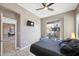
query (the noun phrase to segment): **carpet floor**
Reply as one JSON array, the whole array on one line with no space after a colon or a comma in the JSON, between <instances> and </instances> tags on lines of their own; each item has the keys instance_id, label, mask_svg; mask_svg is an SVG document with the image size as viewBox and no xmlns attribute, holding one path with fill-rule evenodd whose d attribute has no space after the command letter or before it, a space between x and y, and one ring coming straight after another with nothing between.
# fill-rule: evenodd
<instances>
[{"instance_id":1,"label":"carpet floor","mask_svg":"<svg viewBox=\"0 0 79 59\"><path fill-rule=\"evenodd\" d=\"M30 52L30 48L28 47L29 48L25 48L21 50L18 49L18 50L10 52L11 53L5 53L1 56L36 56Z\"/></svg>"}]
</instances>

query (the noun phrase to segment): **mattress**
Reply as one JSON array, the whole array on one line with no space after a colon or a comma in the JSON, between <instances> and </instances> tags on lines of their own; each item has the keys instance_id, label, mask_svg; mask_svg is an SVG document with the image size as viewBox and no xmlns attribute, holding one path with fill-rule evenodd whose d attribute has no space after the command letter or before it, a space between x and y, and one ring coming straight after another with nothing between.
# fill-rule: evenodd
<instances>
[{"instance_id":1,"label":"mattress","mask_svg":"<svg viewBox=\"0 0 79 59\"><path fill-rule=\"evenodd\" d=\"M60 41L48 39L44 39L42 40L41 40L31 45L30 51L34 54L38 56L63 56L63 55L60 51L60 46L59 45Z\"/></svg>"}]
</instances>

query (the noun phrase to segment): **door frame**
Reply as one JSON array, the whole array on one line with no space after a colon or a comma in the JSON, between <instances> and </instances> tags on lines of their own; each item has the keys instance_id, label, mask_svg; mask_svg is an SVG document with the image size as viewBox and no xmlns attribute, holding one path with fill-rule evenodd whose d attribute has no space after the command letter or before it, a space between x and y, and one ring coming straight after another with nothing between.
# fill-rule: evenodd
<instances>
[{"instance_id":1,"label":"door frame","mask_svg":"<svg viewBox=\"0 0 79 59\"><path fill-rule=\"evenodd\" d=\"M3 55L3 25L4 23L9 24L14 24L15 26L15 49L17 49L17 21L14 19L9 18L5 17L3 17L3 13L1 13L1 55Z\"/></svg>"},{"instance_id":2,"label":"door frame","mask_svg":"<svg viewBox=\"0 0 79 59\"><path fill-rule=\"evenodd\" d=\"M79 13L77 13L76 16L76 39L79 39L79 30L78 32L79 28L78 25L79 27Z\"/></svg>"}]
</instances>

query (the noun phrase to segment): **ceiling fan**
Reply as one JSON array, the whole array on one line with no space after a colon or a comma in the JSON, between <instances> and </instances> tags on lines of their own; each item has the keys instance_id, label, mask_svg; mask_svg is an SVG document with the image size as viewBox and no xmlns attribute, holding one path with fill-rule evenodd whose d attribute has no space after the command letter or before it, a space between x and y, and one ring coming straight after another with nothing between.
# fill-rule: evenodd
<instances>
[{"instance_id":1,"label":"ceiling fan","mask_svg":"<svg viewBox=\"0 0 79 59\"><path fill-rule=\"evenodd\" d=\"M55 3L48 3L50 4L44 3L42 3L43 7L41 8L35 9L38 10L47 10L54 11L54 9L50 8L49 7Z\"/></svg>"}]
</instances>

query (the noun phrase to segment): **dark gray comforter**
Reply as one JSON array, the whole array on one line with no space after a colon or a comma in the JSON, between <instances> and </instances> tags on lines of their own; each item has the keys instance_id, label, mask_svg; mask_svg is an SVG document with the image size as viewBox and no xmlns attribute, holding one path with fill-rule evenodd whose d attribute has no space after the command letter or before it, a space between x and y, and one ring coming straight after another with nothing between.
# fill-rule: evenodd
<instances>
[{"instance_id":1,"label":"dark gray comforter","mask_svg":"<svg viewBox=\"0 0 79 59\"><path fill-rule=\"evenodd\" d=\"M60 41L47 39L42 39L44 40L40 40L40 41L35 43L31 45L31 47L30 51L36 55L39 56L47 56L45 55L50 56L62 56L63 55L60 51L60 46L59 45Z\"/></svg>"}]
</instances>

